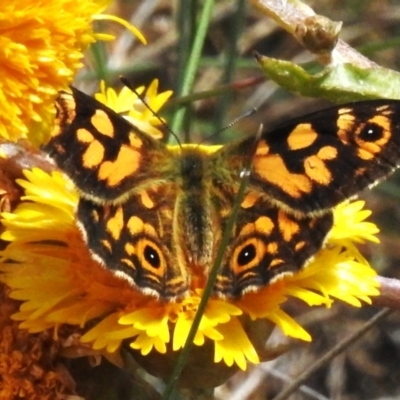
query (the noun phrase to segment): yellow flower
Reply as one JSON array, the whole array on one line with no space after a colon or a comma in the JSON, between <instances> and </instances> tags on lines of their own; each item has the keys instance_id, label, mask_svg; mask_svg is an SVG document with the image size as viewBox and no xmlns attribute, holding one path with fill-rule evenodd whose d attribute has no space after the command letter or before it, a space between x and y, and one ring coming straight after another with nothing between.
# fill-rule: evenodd
<instances>
[{"instance_id":1,"label":"yellow flower","mask_svg":"<svg viewBox=\"0 0 400 400\"><path fill-rule=\"evenodd\" d=\"M20 322L20 327L33 332L40 332L48 328L57 328L64 324L85 326L86 322L97 320L80 339L85 343L91 343L94 349L115 352L124 339L143 356L158 353L162 354L179 351L184 345L202 294L202 288L195 289L189 297L175 302L166 303L140 293L110 271L93 260L75 223L75 212L78 196L73 187L63 179L62 175L56 172L49 175L39 169L24 172L27 179L18 181L27 192L24 200L13 213L3 213L3 223L5 231L0 238L11 242L1 254L0 269L3 273L0 279L11 288L10 297L23 302L19 310L12 318ZM354 306L361 306L361 301L370 302L369 296L378 295L375 273L358 253L346 247L352 236L359 239L363 233L355 229L354 221L361 221L365 215L356 202L338 207L335 211L335 225L328 239L328 246L319 252L306 268L291 276L286 276L256 293L247 294L239 300L231 302L214 298L209 300L194 341L196 347L214 342L214 363L222 361L228 366L235 365L244 370L249 362L256 363L260 361L255 347L243 321L245 316L253 320L266 319L280 327L286 335L309 341L311 336L280 307L290 296L299 298L311 306L318 305L330 306L335 298L342 300ZM345 217L352 209L358 211L352 218ZM364 223L360 222L360 229L364 229Z\"/></svg>"},{"instance_id":2,"label":"yellow flower","mask_svg":"<svg viewBox=\"0 0 400 400\"><path fill-rule=\"evenodd\" d=\"M153 114L153 112L158 112L172 94L172 90L158 93L158 80L154 79L146 91L144 86L137 88L136 93L124 86L118 95L113 88L106 88L103 80L100 86L101 92L95 95L96 99L118 113L121 114L135 126L155 138L162 138L164 133L155 127L162 125L162 121ZM146 104L137 96L143 94Z\"/></svg>"},{"instance_id":3,"label":"yellow flower","mask_svg":"<svg viewBox=\"0 0 400 400\"><path fill-rule=\"evenodd\" d=\"M0 74L2 78L0 97L1 114L0 119L0 136L7 139L29 138L35 145L45 141L48 128L54 115L54 99L60 89L64 89L72 80L75 73L82 65L83 51L100 36L93 32L91 22L107 7L111 0L89 0L85 1L65 0L51 0L43 1L29 0L23 1L11 0L3 3L0 15Z\"/></svg>"}]
</instances>

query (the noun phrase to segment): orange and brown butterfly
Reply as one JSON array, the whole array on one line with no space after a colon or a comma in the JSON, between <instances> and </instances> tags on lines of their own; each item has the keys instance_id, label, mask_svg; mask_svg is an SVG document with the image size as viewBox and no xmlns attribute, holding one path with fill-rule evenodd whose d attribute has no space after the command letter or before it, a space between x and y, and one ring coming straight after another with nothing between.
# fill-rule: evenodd
<instances>
[{"instance_id":1,"label":"orange and brown butterfly","mask_svg":"<svg viewBox=\"0 0 400 400\"><path fill-rule=\"evenodd\" d=\"M221 243L221 238L238 192L242 174L253 151L255 139L251 136L226 145L215 151L206 146L188 145L171 147L139 130L115 112L73 87L71 93L61 92L56 102L57 113L56 124L50 140L43 148L80 191L77 219L93 257L144 293L168 301L184 296L195 285L193 277L206 279ZM373 100L335 107L298 118L273 130L265 130L257 143L246 192L236 219L233 233L225 252L214 288L214 296L237 298L246 293L256 291L283 276L301 270L323 245L325 239L333 224L332 208L390 174L400 163L400 102L393 100Z\"/></svg>"}]
</instances>

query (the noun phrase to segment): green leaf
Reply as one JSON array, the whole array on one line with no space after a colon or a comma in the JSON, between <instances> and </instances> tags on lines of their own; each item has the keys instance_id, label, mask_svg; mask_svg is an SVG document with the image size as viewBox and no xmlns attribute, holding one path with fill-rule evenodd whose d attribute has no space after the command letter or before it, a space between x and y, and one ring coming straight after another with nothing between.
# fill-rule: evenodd
<instances>
[{"instance_id":1,"label":"green leaf","mask_svg":"<svg viewBox=\"0 0 400 400\"><path fill-rule=\"evenodd\" d=\"M257 56L257 59L266 75L281 86L293 92L298 93L304 96L323 98L334 102L341 103L361 100L383 98L400 99L400 73L392 70L377 66L370 68L362 68L349 63L338 64L327 67L317 74L312 75L299 66L290 62L271 58L263 56Z\"/></svg>"}]
</instances>

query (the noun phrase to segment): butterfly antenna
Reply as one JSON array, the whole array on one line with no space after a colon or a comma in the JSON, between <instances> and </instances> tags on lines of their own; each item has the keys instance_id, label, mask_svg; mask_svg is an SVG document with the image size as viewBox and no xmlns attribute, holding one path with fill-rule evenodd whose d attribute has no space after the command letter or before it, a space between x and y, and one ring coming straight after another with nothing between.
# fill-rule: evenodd
<instances>
[{"instance_id":1,"label":"butterfly antenna","mask_svg":"<svg viewBox=\"0 0 400 400\"><path fill-rule=\"evenodd\" d=\"M207 141L219 135L223 132L229 129L240 121L255 114L258 110L257 108L253 108L243 114L232 121L227 125L211 135L205 139L200 143L200 145L206 141Z\"/></svg>"},{"instance_id":2,"label":"butterfly antenna","mask_svg":"<svg viewBox=\"0 0 400 400\"><path fill-rule=\"evenodd\" d=\"M178 136L172 130L168 125L159 115L156 111L152 109L152 108L146 100L144 95L139 93L138 92L131 84L129 80L125 77L121 75L120 79L122 83L134 93L135 93L142 102L153 115L161 124L176 140L180 148L182 146L181 142Z\"/></svg>"}]
</instances>

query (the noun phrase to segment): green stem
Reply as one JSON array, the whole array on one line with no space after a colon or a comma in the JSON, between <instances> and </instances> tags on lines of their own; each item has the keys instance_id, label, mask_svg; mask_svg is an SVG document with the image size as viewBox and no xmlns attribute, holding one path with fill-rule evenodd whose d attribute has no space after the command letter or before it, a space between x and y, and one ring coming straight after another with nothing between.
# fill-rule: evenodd
<instances>
[{"instance_id":1,"label":"green stem","mask_svg":"<svg viewBox=\"0 0 400 400\"><path fill-rule=\"evenodd\" d=\"M205 0L201 14L199 23L194 40L193 47L188 58L186 70L183 79L181 90L179 95L184 96L188 95L191 91L196 73L199 65L202 50L214 4L214 0ZM185 116L186 108L182 108L176 112L171 125L171 130L177 133L181 130Z\"/></svg>"}]
</instances>

